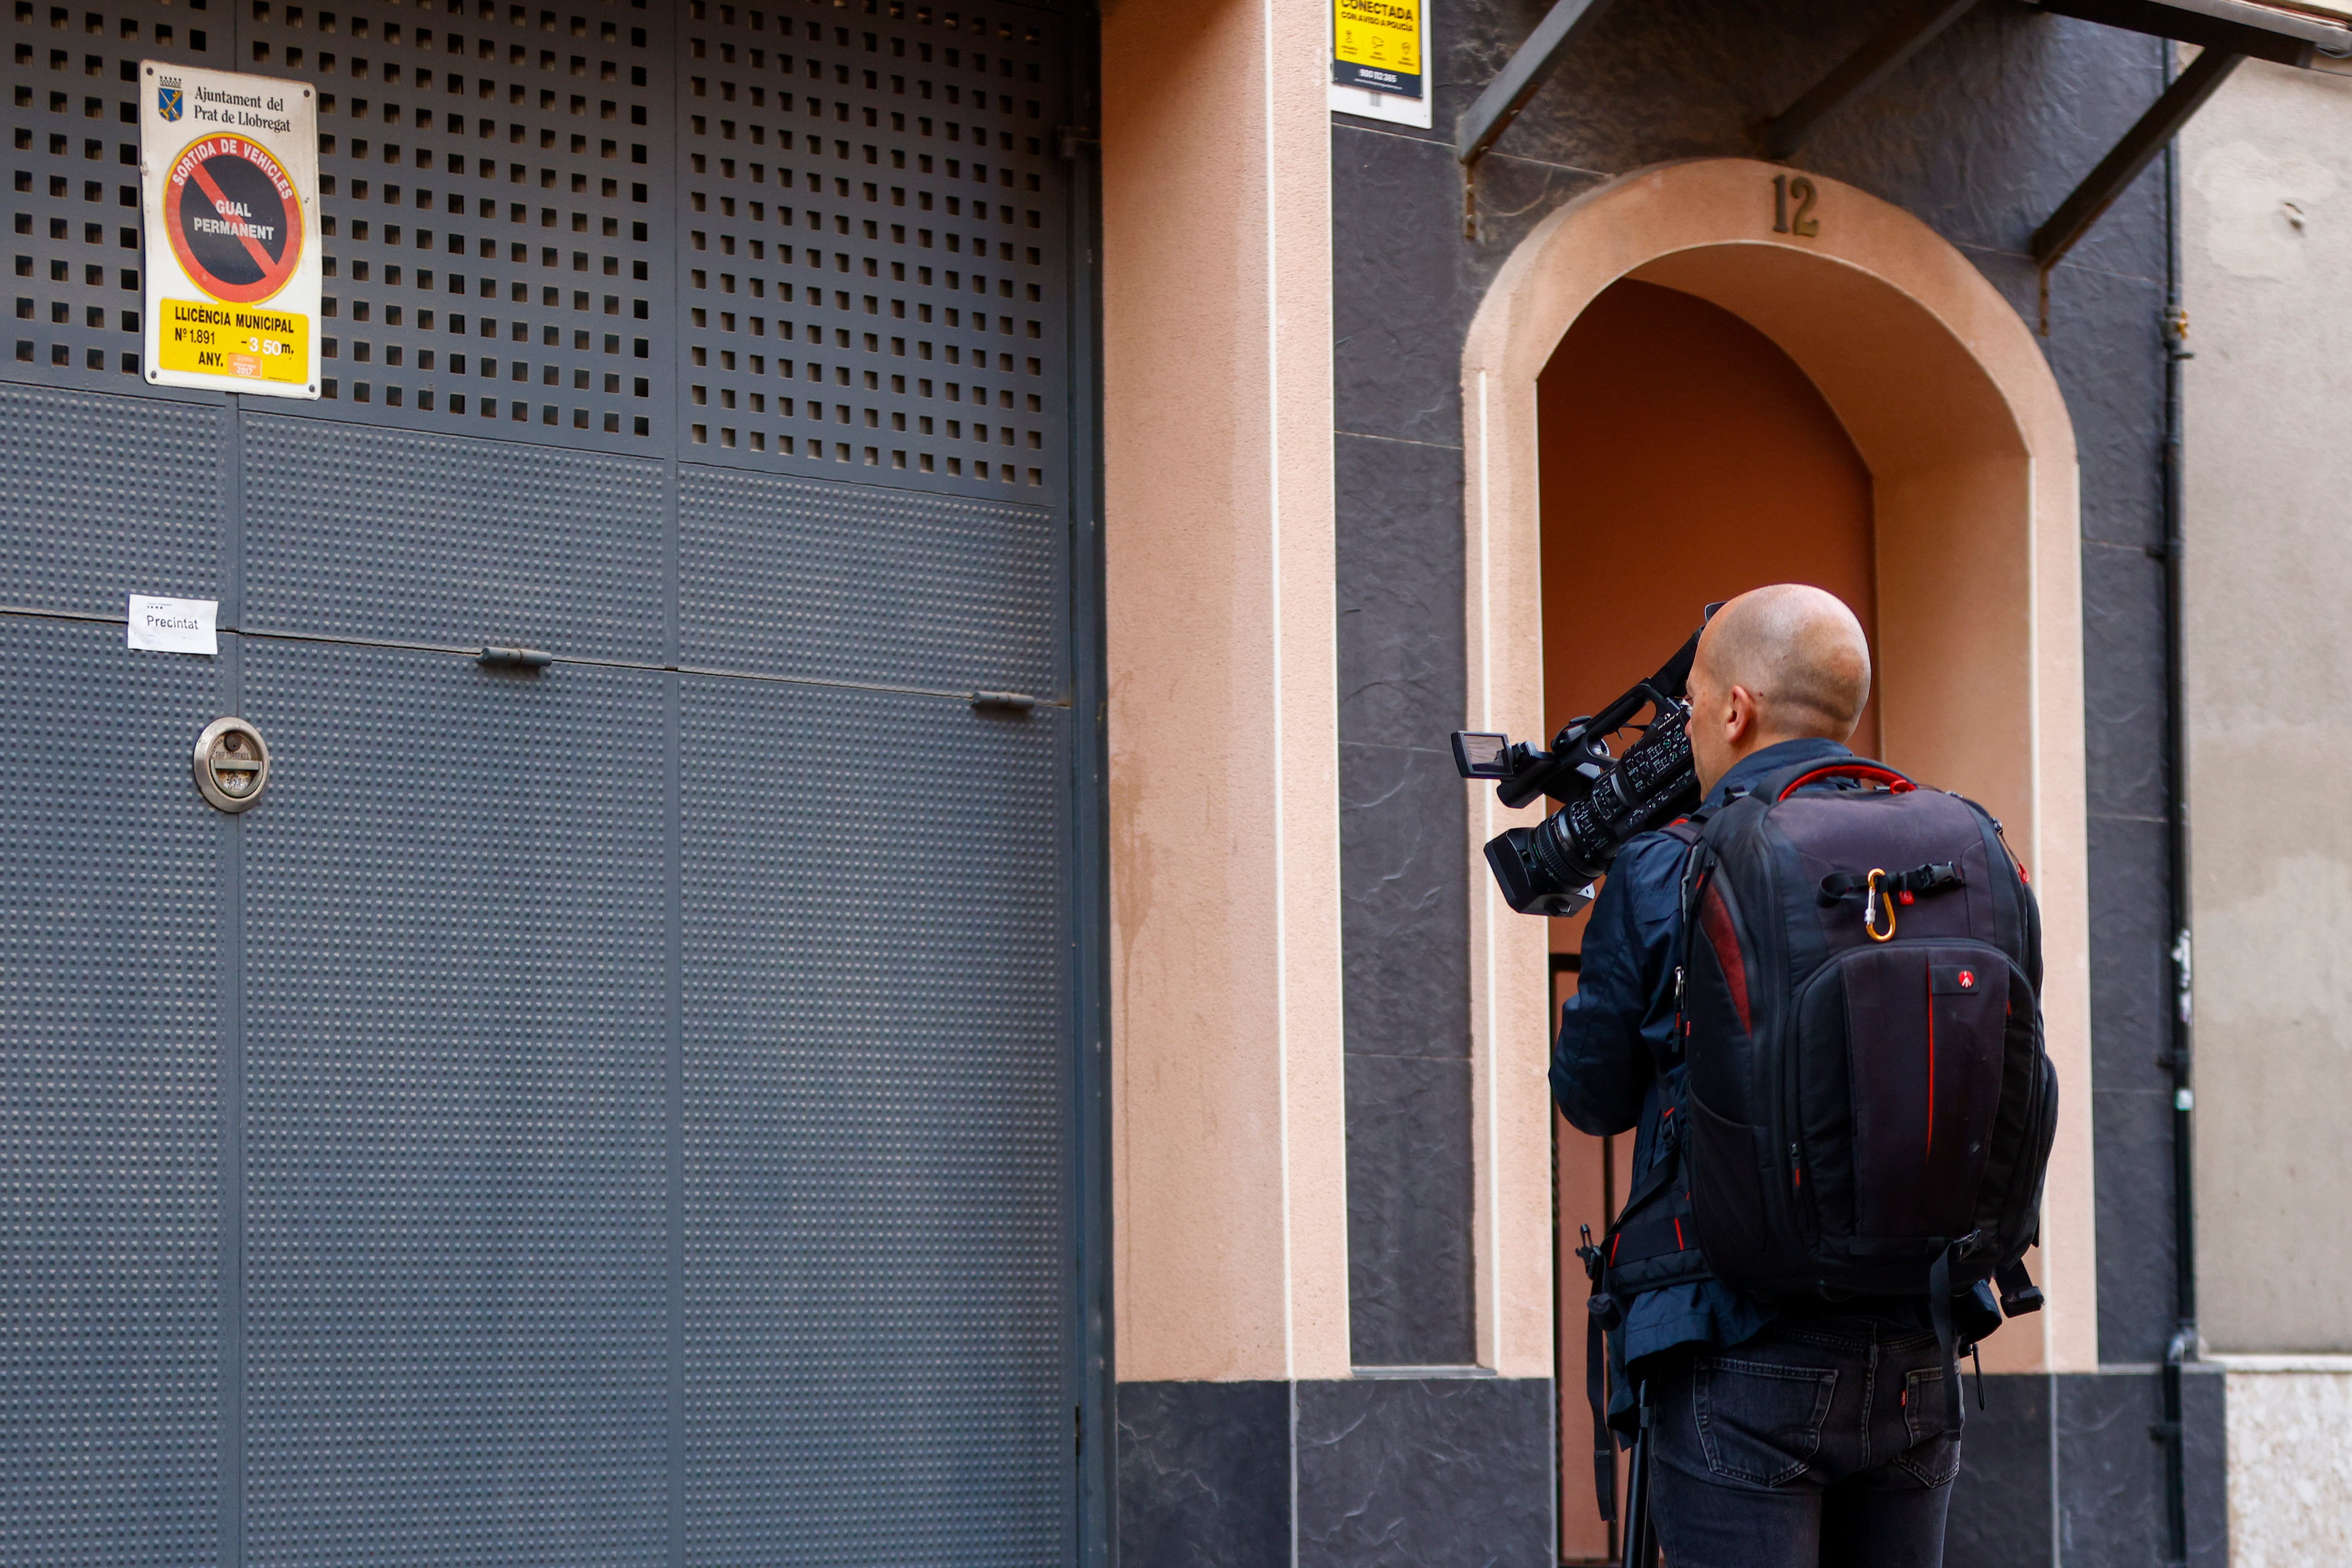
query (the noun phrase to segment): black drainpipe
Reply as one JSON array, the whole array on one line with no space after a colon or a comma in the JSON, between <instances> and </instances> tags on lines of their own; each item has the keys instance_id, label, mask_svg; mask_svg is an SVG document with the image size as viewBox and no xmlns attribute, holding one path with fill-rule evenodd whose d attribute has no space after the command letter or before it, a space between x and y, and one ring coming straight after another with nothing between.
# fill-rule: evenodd
<instances>
[{"instance_id":1,"label":"black drainpipe","mask_svg":"<svg viewBox=\"0 0 2352 1568\"><path fill-rule=\"evenodd\" d=\"M2169 1049L2158 1060L2171 1071L2176 1329L2168 1344L2162 1374L2164 1418L2154 1433L2166 1445L2169 1562L2186 1565L2188 1552L2183 1371L2198 1352L2192 1139L2191 972L2187 718L2185 705L2183 599L2184 520L2183 383L2188 321L2182 298L2180 183L2177 140L2167 143L2164 159L2168 297L2160 326L2165 354L2165 419L2162 452L2163 544L2158 553L2164 563L2168 883L2174 991L2169 1016ZM2174 45L2162 44L2165 80L2173 78Z\"/></svg>"}]
</instances>

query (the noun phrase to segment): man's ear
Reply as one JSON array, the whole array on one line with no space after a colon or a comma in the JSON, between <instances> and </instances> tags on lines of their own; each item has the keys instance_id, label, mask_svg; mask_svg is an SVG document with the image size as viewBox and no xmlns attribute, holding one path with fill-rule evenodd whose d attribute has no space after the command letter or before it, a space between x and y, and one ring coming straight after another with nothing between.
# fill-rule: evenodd
<instances>
[{"instance_id":1,"label":"man's ear","mask_svg":"<svg viewBox=\"0 0 2352 1568\"><path fill-rule=\"evenodd\" d=\"M1760 708L1753 694L1743 685L1733 685L1727 695L1727 738L1735 748L1744 744L1757 733Z\"/></svg>"}]
</instances>

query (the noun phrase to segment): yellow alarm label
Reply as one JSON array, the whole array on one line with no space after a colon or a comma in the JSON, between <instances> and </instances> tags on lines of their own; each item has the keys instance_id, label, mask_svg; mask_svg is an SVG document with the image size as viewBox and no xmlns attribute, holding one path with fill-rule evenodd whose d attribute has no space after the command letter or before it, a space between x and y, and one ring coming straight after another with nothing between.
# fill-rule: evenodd
<instances>
[{"instance_id":1,"label":"yellow alarm label","mask_svg":"<svg viewBox=\"0 0 2352 1568\"><path fill-rule=\"evenodd\" d=\"M1419 49L1421 0L1335 0L1335 56L1337 62L1410 78L1421 75Z\"/></svg>"},{"instance_id":2,"label":"yellow alarm label","mask_svg":"<svg viewBox=\"0 0 2352 1568\"><path fill-rule=\"evenodd\" d=\"M310 380L310 319L301 314L209 301L198 302L167 298L163 301L159 363L166 371L247 380L304 383Z\"/></svg>"}]
</instances>

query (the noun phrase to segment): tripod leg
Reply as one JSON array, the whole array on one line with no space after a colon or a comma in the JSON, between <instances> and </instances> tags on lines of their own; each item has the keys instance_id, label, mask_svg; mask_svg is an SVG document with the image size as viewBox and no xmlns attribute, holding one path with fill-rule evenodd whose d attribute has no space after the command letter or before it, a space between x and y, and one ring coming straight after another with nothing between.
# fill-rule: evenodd
<instances>
[{"instance_id":1,"label":"tripod leg","mask_svg":"<svg viewBox=\"0 0 2352 1568\"><path fill-rule=\"evenodd\" d=\"M1645 1480L1643 1511L1634 1545L1638 1568L1656 1568L1659 1551L1647 1494Z\"/></svg>"},{"instance_id":2,"label":"tripod leg","mask_svg":"<svg viewBox=\"0 0 2352 1568\"><path fill-rule=\"evenodd\" d=\"M1655 1568L1658 1552L1651 1522L1649 1487L1649 1466L1652 1417L1645 1381L1637 1392L1638 1421L1634 1443L1630 1458L1621 1568Z\"/></svg>"}]
</instances>

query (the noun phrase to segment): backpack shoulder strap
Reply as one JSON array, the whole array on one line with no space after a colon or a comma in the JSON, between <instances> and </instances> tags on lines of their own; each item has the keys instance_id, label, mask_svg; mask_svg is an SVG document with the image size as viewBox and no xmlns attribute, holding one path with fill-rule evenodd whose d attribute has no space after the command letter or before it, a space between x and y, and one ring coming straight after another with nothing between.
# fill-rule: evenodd
<instances>
[{"instance_id":1,"label":"backpack shoulder strap","mask_svg":"<svg viewBox=\"0 0 2352 1568\"><path fill-rule=\"evenodd\" d=\"M1696 857L1693 852L1701 841L1707 815L1703 810L1663 825L1654 831L1680 843L1684 848L1685 855L1681 875L1678 880L1686 897L1691 872Z\"/></svg>"}]
</instances>

